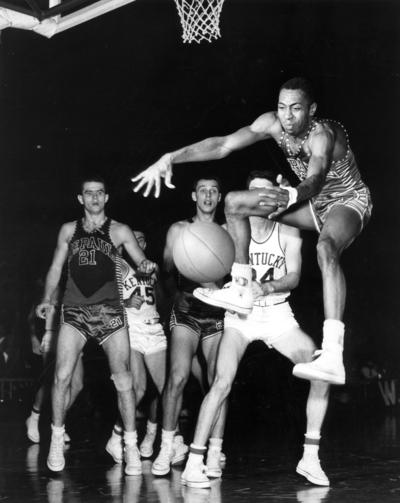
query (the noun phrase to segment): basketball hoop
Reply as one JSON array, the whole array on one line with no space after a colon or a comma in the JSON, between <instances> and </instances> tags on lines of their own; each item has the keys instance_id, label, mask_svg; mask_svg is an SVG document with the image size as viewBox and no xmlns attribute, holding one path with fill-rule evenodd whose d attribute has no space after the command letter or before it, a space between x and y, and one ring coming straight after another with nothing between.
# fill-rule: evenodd
<instances>
[{"instance_id":1,"label":"basketball hoop","mask_svg":"<svg viewBox=\"0 0 400 503\"><path fill-rule=\"evenodd\" d=\"M175 0L183 31L182 38L184 43L190 43L194 42L199 43L203 40L211 41L220 37L220 29L219 24L220 16L224 0Z\"/></svg>"}]
</instances>

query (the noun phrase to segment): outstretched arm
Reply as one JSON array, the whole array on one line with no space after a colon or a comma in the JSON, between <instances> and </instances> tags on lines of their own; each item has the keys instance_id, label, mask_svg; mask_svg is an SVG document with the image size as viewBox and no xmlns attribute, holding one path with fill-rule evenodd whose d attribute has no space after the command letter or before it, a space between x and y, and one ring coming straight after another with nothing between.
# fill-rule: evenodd
<instances>
[{"instance_id":1,"label":"outstretched arm","mask_svg":"<svg viewBox=\"0 0 400 503\"><path fill-rule=\"evenodd\" d=\"M158 161L132 179L136 184L133 190L137 192L143 189L143 194L146 198L154 188L154 197L159 197L161 186L161 178L165 179L164 183L169 188L174 188L171 182L173 164L221 159L227 156L233 151L238 150L269 137L271 129L276 121L276 116L272 113L266 113L249 126L244 127L231 134L224 136L211 137L162 156Z\"/></svg>"},{"instance_id":2,"label":"outstretched arm","mask_svg":"<svg viewBox=\"0 0 400 503\"><path fill-rule=\"evenodd\" d=\"M136 238L133 232L127 225L123 224L118 224L114 231L116 238L114 242L118 242L118 246L122 245L134 263L137 267L139 272L149 274L156 270L157 266L155 263L147 259Z\"/></svg>"}]
</instances>

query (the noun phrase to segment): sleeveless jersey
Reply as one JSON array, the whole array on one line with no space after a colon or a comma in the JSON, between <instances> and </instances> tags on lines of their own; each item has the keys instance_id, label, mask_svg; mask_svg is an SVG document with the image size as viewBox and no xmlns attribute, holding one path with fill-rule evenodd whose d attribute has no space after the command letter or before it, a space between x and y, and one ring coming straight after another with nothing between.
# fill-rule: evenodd
<instances>
[{"instance_id":1,"label":"sleeveless jersey","mask_svg":"<svg viewBox=\"0 0 400 503\"><path fill-rule=\"evenodd\" d=\"M123 259L121 260L122 291L124 300L128 299L133 295L137 295L143 297L145 300L139 309L132 307L125 308L131 313L138 317L138 321L149 322L154 323L158 321L160 317L156 309L155 294L155 286L157 278L155 273L149 274L141 274L136 271Z\"/></svg>"},{"instance_id":2,"label":"sleeveless jersey","mask_svg":"<svg viewBox=\"0 0 400 503\"><path fill-rule=\"evenodd\" d=\"M311 199L317 203L319 200L334 199L350 194L355 191L367 188L361 178L354 155L350 147L347 131L340 123L332 120L320 120L314 119L314 125L309 131L305 139L307 139L309 135L318 123L325 123L329 125L331 123L338 125L343 131L346 137L347 145L347 151L343 158L336 161L332 161L326 176L323 188L319 194ZM289 152L283 140L285 133L284 130L278 144L283 151L291 168L302 182L307 176L309 158L301 148L297 154Z\"/></svg>"},{"instance_id":3,"label":"sleeveless jersey","mask_svg":"<svg viewBox=\"0 0 400 503\"><path fill-rule=\"evenodd\" d=\"M87 232L83 227L83 223L81 219L76 222L74 234L69 244L68 257L68 275L63 304L73 306L98 304L121 305L122 301L122 294L120 276L120 258L110 236L110 229L111 219L107 218L103 225L92 232Z\"/></svg>"},{"instance_id":4,"label":"sleeveless jersey","mask_svg":"<svg viewBox=\"0 0 400 503\"><path fill-rule=\"evenodd\" d=\"M258 242L251 238L249 249L249 261L256 274L256 280L261 283L268 281L279 279L287 274L285 254L280 243L280 225L275 222L273 228L262 242ZM274 293L258 298L254 302L254 307L265 307L277 304L282 302L290 295L290 291L284 292Z\"/></svg>"}]
</instances>

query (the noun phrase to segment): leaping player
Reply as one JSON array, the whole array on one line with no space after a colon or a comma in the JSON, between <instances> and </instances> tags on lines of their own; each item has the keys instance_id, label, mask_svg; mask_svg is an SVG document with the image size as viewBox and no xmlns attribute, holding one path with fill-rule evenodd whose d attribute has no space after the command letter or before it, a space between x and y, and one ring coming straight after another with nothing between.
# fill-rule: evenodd
<instances>
[{"instance_id":1,"label":"leaping player","mask_svg":"<svg viewBox=\"0 0 400 503\"><path fill-rule=\"evenodd\" d=\"M204 302L246 314L251 312L253 303L251 267L249 263L248 249L250 238L248 216L263 216L302 229L318 231L317 257L323 280L324 320L322 350L317 358L309 363L296 365L293 372L296 376L307 379L320 379L335 384L345 384L345 372L342 355L343 351L344 328L343 317L346 298L346 283L340 261L342 253L355 239L367 223L371 215L372 205L369 189L362 180L344 126L332 120L323 120L315 117L317 106L311 86L307 80L295 78L286 82L280 88L277 111L264 113L252 123L227 136L212 137L164 155L154 164L132 179L135 183L134 192L144 189L144 195L148 196L153 188L155 197L159 196L162 177L167 188L174 188L171 182L173 164L224 158L233 152L262 140L273 139L283 151L291 168L301 180L297 187L282 186L258 191L239 191L229 193L225 200L225 212L229 231L235 243L236 255L232 270L232 286L221 290L198 289L193 293Z\"/></svg>"}]
</instances>

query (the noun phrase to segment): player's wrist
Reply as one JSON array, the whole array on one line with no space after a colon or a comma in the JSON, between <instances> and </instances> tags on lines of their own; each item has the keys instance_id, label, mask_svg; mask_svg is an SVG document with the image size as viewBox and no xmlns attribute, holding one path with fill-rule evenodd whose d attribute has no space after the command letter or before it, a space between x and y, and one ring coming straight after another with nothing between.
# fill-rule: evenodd
<instances>
[{"instance_id":1,"label":"player's wrist","mask_svg":"<svg viewBox=\"0 0 400 503\"><path fill-rule=\"evenodd\" d=\"M173 154L171 153L167 153L162 156L162 160L168 164L173 164Z\"/></svg>"},{"instance_id":2,"label":"player's wrist","mask_svg":"<svg viewBox=\"0 0 400 503\"><path fill-rule=\"evenodd\" d=\"M274 285L270 282L267 282L263 283L263 288L264 292L266 295L274 293L276 289L275 289Z\"/></svg>"}]
</instances>

